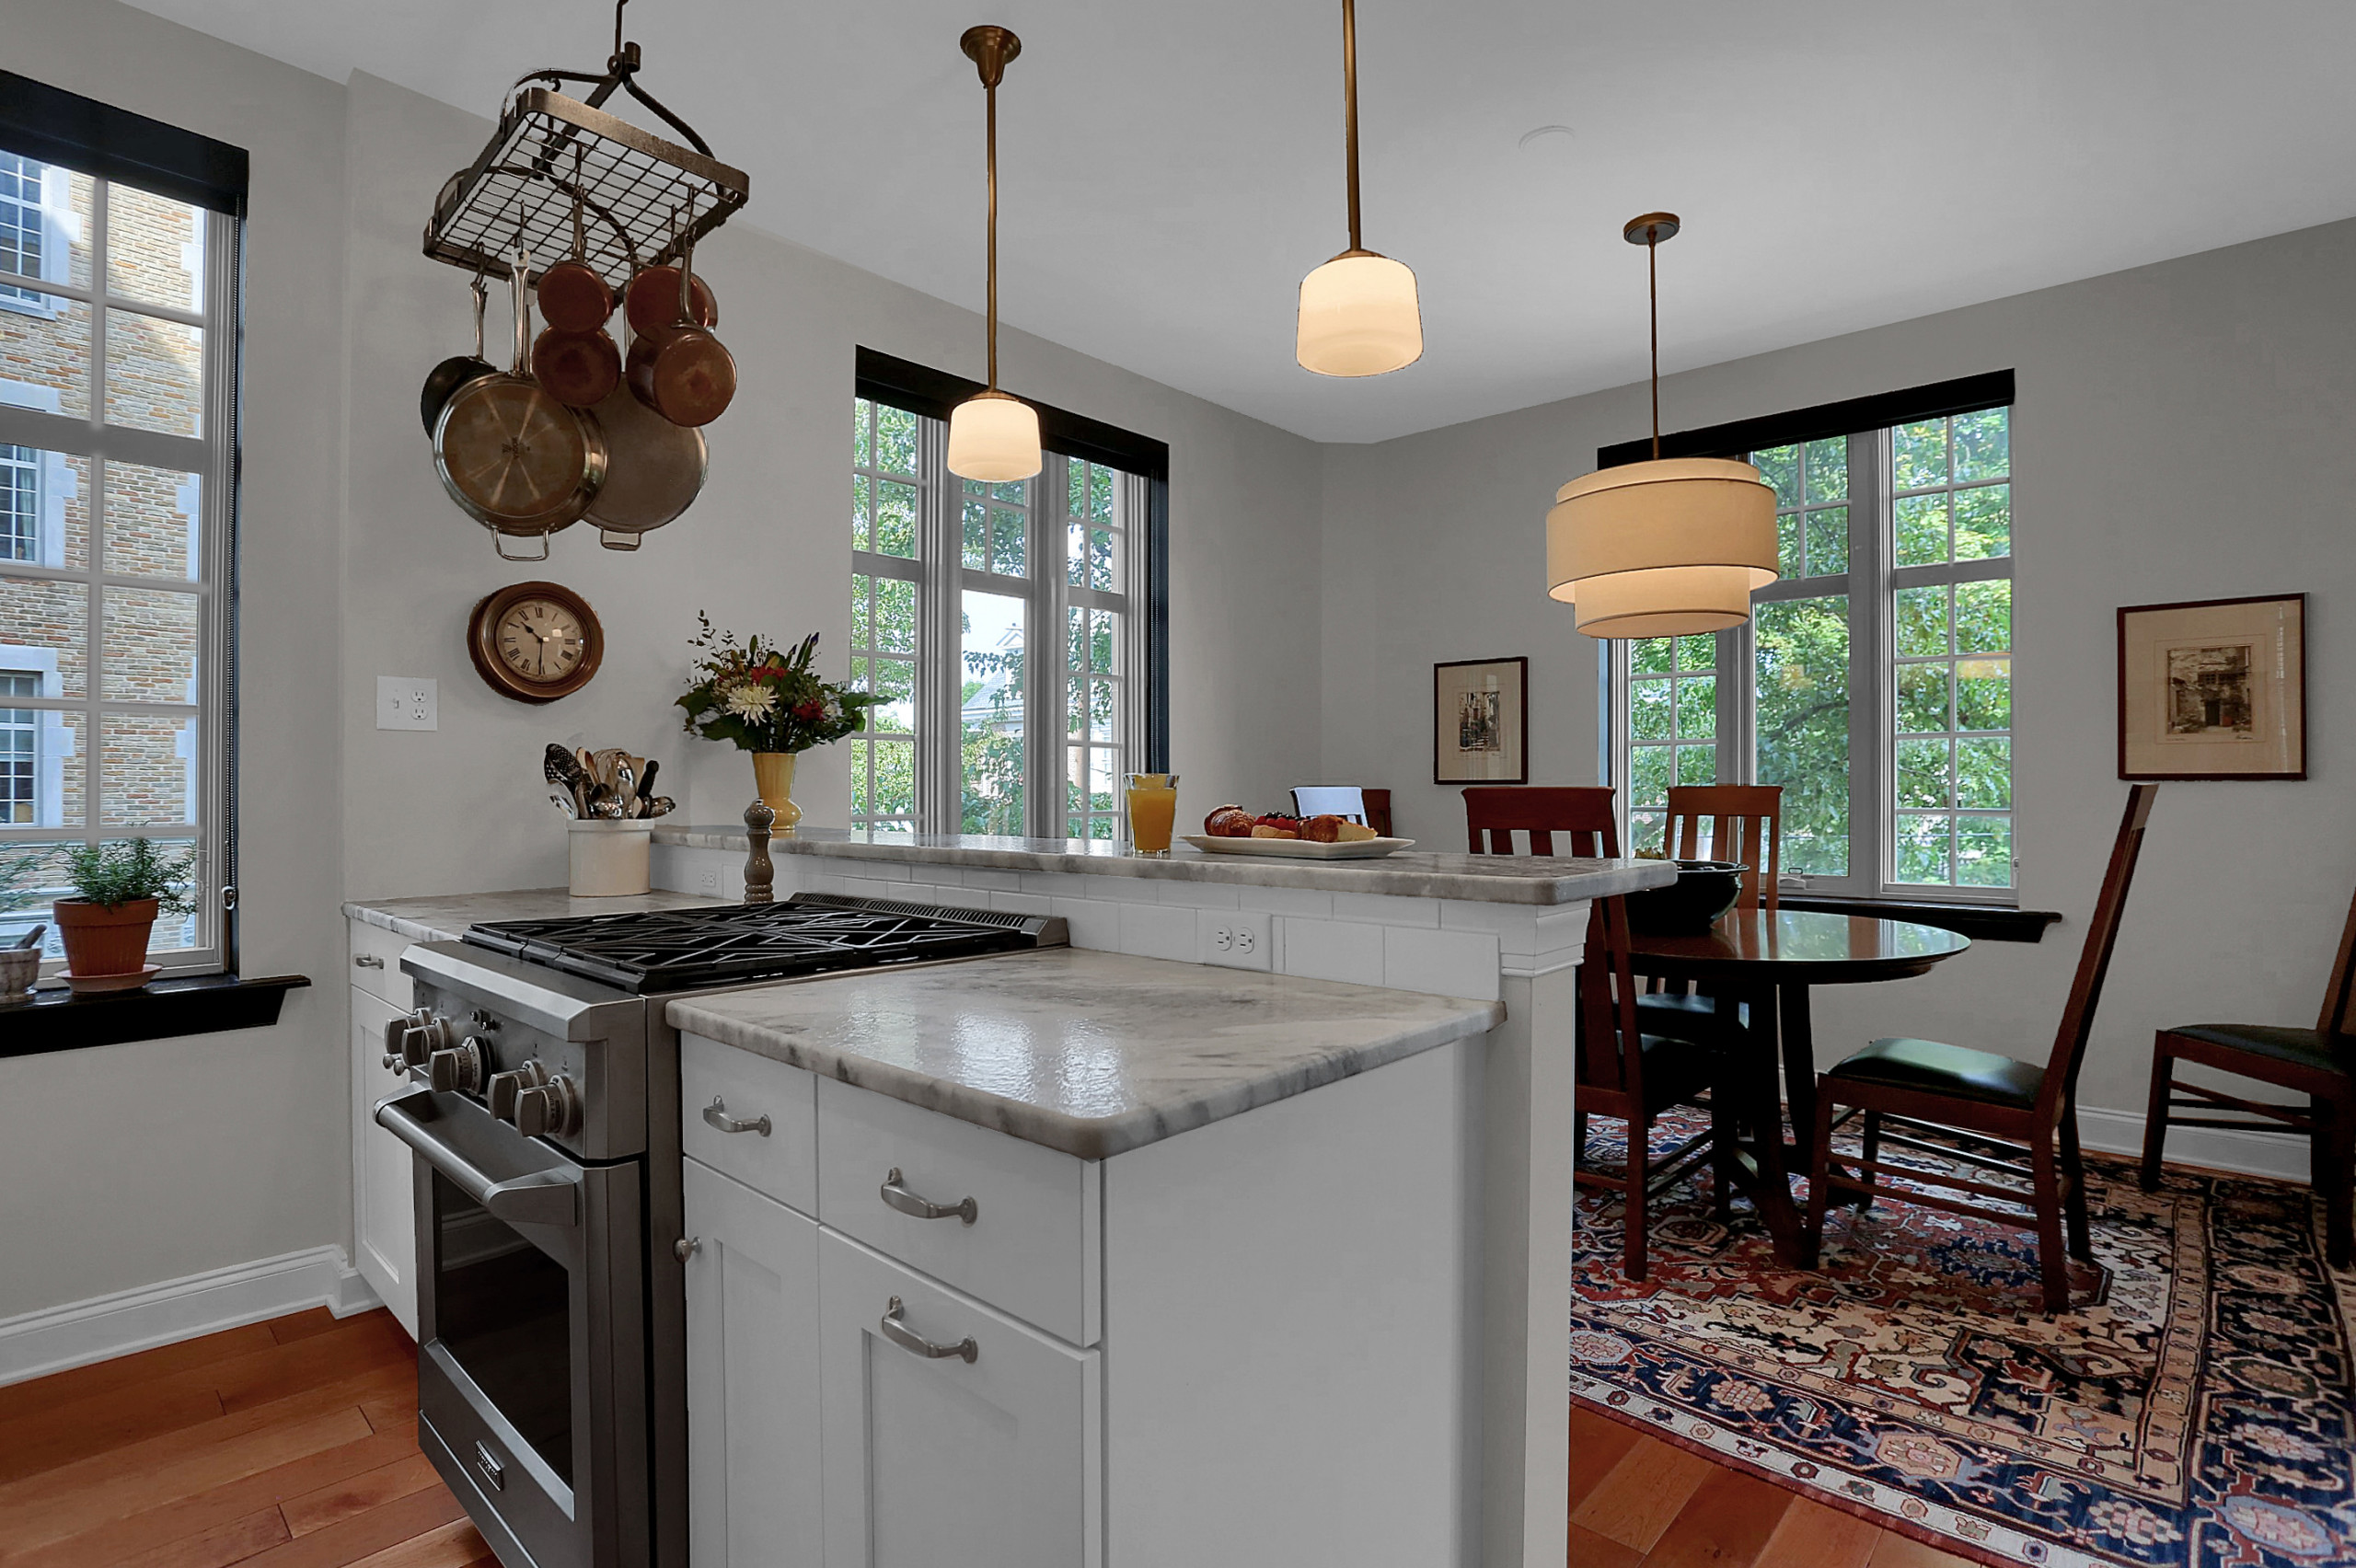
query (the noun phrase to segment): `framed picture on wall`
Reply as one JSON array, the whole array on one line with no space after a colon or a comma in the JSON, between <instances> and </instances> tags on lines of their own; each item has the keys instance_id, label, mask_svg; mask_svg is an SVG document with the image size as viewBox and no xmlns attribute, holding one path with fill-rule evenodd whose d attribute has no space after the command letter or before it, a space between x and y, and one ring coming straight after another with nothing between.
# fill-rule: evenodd
<instances>
[{"instance_id":1,"label":"framed picture on wall","mask_svg":"<svg viewBox=\"0 0 2356 1568\"><path fill-rule=\"evenodd\" d=\"M1527 658L1515 658L1441 663L1435 665L1434 783L1524 784L1528 778L1528 744Z\"/></svg>"},{"instance_id":2,"label":"framed picture on wall","mask_svg":"<svg viewBox=\"0 0 2356 1568\"><path fill-rule=\"evenodd\" d=\"M2118 611L2119 771L2123 779L2303 779L2307 777L2304 594L2124 606Z\"/></svg>"}]
</instances>

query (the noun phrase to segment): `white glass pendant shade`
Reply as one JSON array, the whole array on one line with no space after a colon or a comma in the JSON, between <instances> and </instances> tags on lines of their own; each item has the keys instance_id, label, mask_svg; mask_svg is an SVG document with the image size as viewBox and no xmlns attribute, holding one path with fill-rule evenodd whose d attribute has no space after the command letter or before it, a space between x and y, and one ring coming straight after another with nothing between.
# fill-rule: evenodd
<instances>
[{"instance_id":1,"label":"white glass pendant shade","mask_svg":"<svg viewBox=\"0 0 2356 1568\"><path fill-rule=\"evenodd\" d=\"M1296 357L1305 369L1329 376L1357 377L1382 375L1417 361L1424 348L1415 273L1403 262L1369 251L1350 251L1334 258L1308 273L1299 286Z\"/></svg>"},{"instance_id":2,"label":"white glass pendant shade","mask_svg":"<svg viewBox=\"0 0 2356 1568\"><path fill-rule=\"evenodd\" d=\"M1750 594L1779 577L1774 492L1753 466L1727 459L1660 459L1601 470L1563 486L1546 520L1549 595L1575 606L1577 630L1595 638L1634 638L1712 632L1748 619Z\"/></svg>"},{"instance_id":3,"label":"white glass pendant shade","mask_svg":"<svg viewBox=\"0 0 2356 1568\"><path fill-rule=\"evenodd\" d=\"M946 455L948 470L960 478L992 483L1026 479L1039 473L1043 466L1040 428L1037 413L1031 406L1001 391L985 390L952 409Z\"/></svg>"}]
</instances>

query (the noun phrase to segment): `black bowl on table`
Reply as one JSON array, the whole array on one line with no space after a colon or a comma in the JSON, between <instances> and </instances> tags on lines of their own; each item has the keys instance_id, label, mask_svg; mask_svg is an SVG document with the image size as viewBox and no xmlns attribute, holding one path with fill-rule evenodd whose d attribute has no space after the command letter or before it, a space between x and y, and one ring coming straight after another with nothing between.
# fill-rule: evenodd
<instances>
[{"instance_id":1,"label":"black bowl on table","mask_svg":"<svg viewBox=\"0 0 2356 1568\"><path fill-rule=\"evenodd\" d=\"M1709 860L1676 860L1680 877L1674 883L1626 894L1625 905L1630 927L1634 933L1656 936L1687 936L1705 934L1718 917L1733 907L1740 895L1743 876L1748 868L1737 863Z\"/></svg>"}]
</instances>

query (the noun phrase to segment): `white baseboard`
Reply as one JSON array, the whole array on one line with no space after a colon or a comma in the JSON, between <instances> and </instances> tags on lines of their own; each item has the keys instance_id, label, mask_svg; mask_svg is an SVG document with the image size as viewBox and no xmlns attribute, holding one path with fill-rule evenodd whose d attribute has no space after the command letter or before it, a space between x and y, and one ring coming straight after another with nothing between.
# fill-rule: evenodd
<instances>
[{"instance_id":1,"label":"white baseboard","mask_svg":"<svg viewBox=\"0 0 2356 1568\"><path fill-rule=\"evenodd\" d=\"M381 1304L339 1246L323 1246L0 1320L0 1386L321 1306L341 1319Z\"/></svg>"},{"instance_id":2,"label":"white baseboard","mask_svg":"<svg viewBox=\"0 0 2356 1568\"><path fill-rule=\"evenodd\" d=\"M2166 1138L2165 1156L2171 1161L2266 1178L2304 1182L2309 1177L2308 1144L2304 1136L2284 1133L2172 1126ZM2135 1156L2142 1152L2147 1118L2141 1113L2081 1107L2078 1113L2081 1139L2088 1149Z\"/></svg>"}]
</instances>

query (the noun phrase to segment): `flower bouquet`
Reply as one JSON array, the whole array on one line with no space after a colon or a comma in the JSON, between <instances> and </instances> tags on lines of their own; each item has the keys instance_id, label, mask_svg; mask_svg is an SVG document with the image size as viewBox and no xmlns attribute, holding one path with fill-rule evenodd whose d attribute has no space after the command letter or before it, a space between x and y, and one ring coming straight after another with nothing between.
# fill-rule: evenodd
<instances>
[{"instance_id":1,"label":"flower bouquet","mask_svg":"<svg viewBox=\"0 0 2356 1568\"><path fill-rule=\"evenodd\" d=\"M689 645L699 651L694 685L677 699L688 732L754 753L756 782L761 800L776 813L776 830L790 833L802 813L791 799L794 757L803 751L838 740L862 727L864 711L879 701L877 696L821 680L811 671L819 634L814 632L787 651L752 635L740 647L732 631L715 630L707 615L699 612L699 632Z\"/></svg>"}]
</instances>

